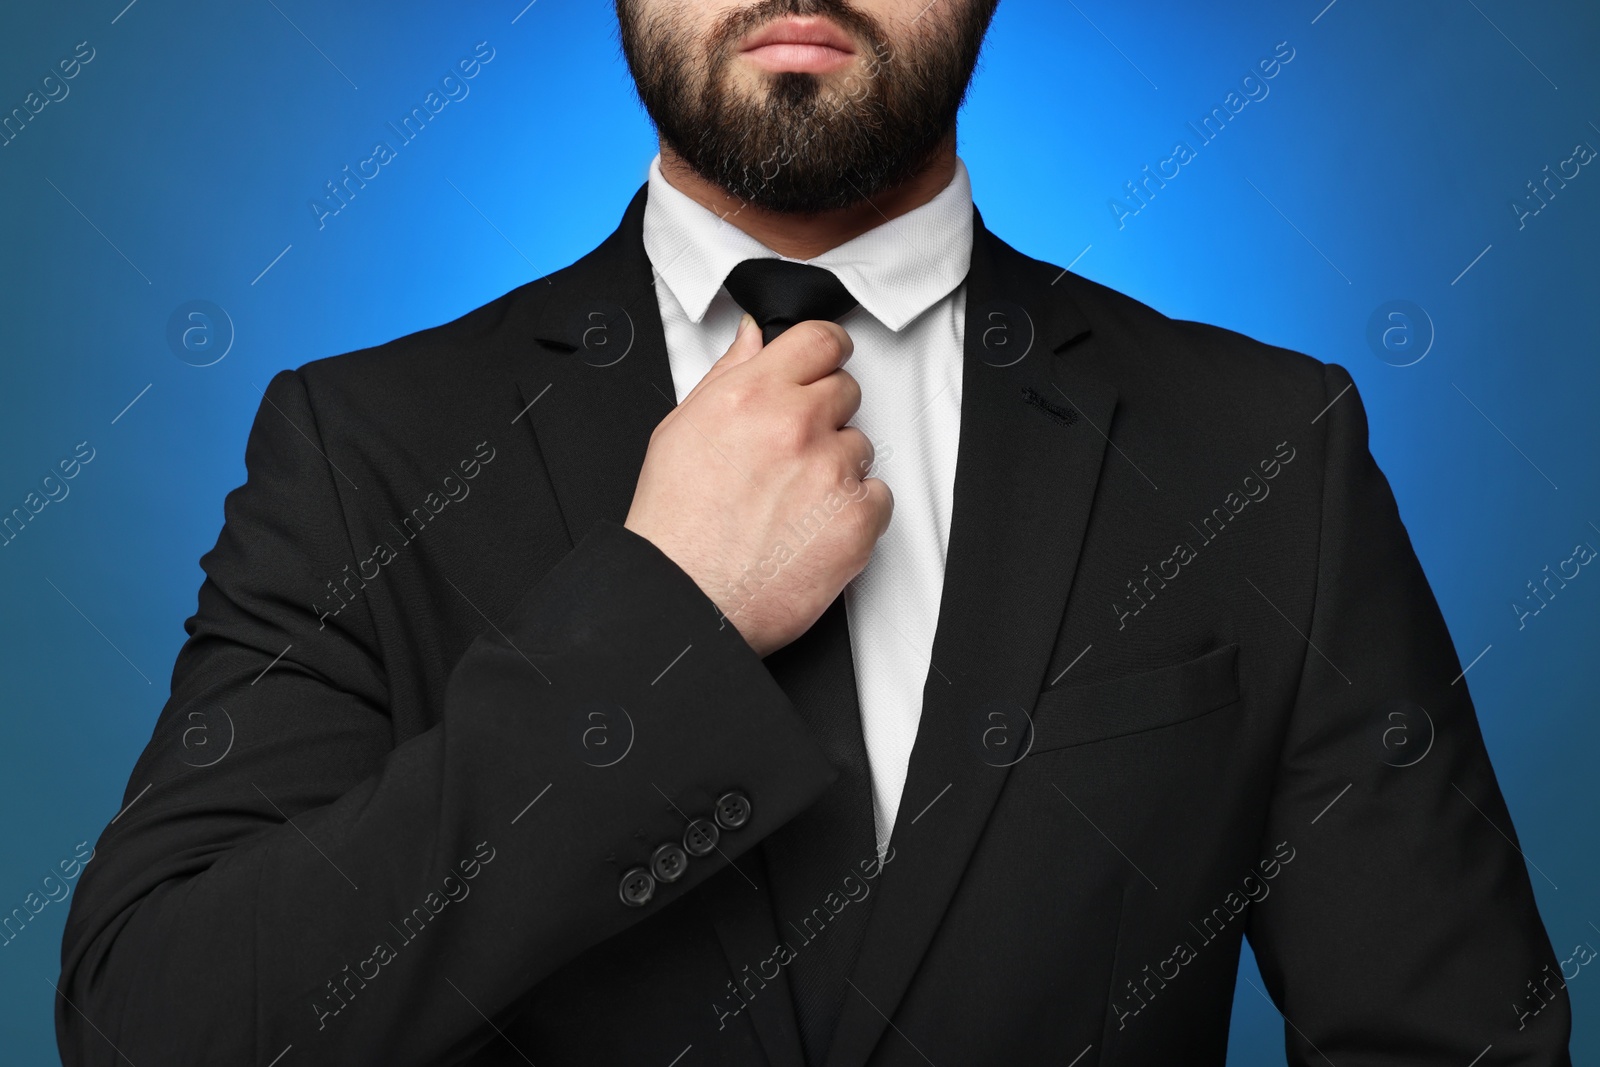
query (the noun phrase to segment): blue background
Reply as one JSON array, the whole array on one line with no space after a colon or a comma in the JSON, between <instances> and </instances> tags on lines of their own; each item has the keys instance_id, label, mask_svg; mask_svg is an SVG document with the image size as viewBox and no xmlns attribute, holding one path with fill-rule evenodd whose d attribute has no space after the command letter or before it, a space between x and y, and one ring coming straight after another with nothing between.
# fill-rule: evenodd
<instances>
[{"instance_id":1,"label":"blue background","mask_svg":"<svg viewBox=\"0 0 1600 1067\"><path fill-rule=\"evenodd\" d=\"M95 56L0 154L0 339L0 514L16 506L83 440L95 457L0 555L0 702L0 913L8 912L118 811L127 774L160 711L228 489L242 481L244 438L274 372L443 322L577 258L613 228L655 149L617 50L610 4L567 0L444 2L97 0L0 13L0 111L10 111L85 39ZM1581 141L1600 148L1600 10L1587 1L1235 2L1229 5L1003 0L962 124L960 148L988 226L1013 244L1181 317L1208 320L1348 367L1367 402L1373 442L1466 664L1474 698L1558 958L1600 935L1600 835L1591 762L1600 734L1600 577L1586 570L1520 630L1511 604L1582 540L1600 546L1594 243L1600 235L1600 168L1588 166L1521 228L1510 204ZM20 1064L56 1063L50 1009L66 903L52 904L0 952L0 1060ZM307 203L378 140L481 40L496 56L426 130L321 229ZM1262 994L1239 982L1230 1063L1282 1063L1282 1022ZM1283 40L1296 55L1212 144L1189 129ZM1120 228L1109 202L1184 138L1197 156ZM1600 1062L1600 971L1571 979L1577 1062ZM168 343L168 319L193 299L224 308L205 357ZM1393 299L1424 310L1397 352L1369 343L1368 320ZM1242 977L1261 986L1247 953Z\"/></svg>"}]
</instances>

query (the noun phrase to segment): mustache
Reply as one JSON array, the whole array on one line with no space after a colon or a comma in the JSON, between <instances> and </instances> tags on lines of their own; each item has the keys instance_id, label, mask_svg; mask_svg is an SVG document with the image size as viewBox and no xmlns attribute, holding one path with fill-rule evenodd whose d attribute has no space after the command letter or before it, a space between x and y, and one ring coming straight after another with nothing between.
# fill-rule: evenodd
<instances>
[{"instance_id":1,"label":"mustache","mask_svg":"<svg viewBox=\"0 0 1600 1067\"><path fill-rule=\"evenodd\" d=\"M882 56L888 53L887 37L880 22L869 14L854 7L846 0L759 0L754 4L729 11L712 28L708 36L708 50L718 66L732 56L740 40L752 31L773 21L788 16L826 16L857 42L867 44L869 54Z\"/></svg>"}]
</instances>

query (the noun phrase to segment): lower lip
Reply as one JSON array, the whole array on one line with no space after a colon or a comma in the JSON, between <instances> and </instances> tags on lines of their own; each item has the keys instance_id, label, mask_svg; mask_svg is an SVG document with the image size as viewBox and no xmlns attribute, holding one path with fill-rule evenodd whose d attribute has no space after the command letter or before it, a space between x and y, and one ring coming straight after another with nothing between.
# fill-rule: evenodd
<instances>
[{"instance_id":1,"label":"lower lip","mask_svg":"<svg viewBox=\"0 0 1600 1067\"><path fill-rule=\"evenodd\" d=\"M779 72L785 71L823 73L843 68L854 58L852 53L826 46L794 43L780 43L762 46L742 52L757 66L768 71Z\"/></svg>"}]
</instances>

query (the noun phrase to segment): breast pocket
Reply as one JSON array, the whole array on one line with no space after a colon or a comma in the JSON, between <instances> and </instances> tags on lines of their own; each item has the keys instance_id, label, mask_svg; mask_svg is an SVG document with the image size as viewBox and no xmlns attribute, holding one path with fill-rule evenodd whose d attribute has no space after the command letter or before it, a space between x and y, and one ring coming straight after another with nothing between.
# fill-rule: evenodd
<instances>
[{"instance_id":1,"label":"breast pocket","mask_svg":"<svg viewBox=\"0 0 1600 1067\"><path fill-rule=\"evenodd\" d=\"M1086 744L1174 725L1203 716L1237 703L1239 696L1237 670L1238 644L1227 644L1190 661L1099 683L1048 689L1039 695L1032 718L1033 737L1029 755Z\"/></svg>"}]
</instances>

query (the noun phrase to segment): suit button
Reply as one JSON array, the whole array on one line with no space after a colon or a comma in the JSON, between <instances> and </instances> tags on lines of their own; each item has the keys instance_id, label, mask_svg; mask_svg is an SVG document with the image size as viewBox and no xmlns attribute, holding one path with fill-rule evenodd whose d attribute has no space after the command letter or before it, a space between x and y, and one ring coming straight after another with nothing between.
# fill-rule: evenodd
<instances>
[{"instance_id":1,"label":"suit button","mask_svg":"<svg viewBox=\"0 0 1600 1067\"><path fill-rule=\"evenodd\" d=\"M723 828L729 830L739 830L749 823L753 808L747 797L737 791L730 791L717 800L715 812L715 820Z\"/></svg>"},{"instance_id":2,"label":"suit button","mask_svg":"<svg viewBox=\"0 0 1600 1067\"><path fill-rule=\"evenodd\" d=\"M669 842L657 847L651 856L650 869L656 880L663 883L672 883L681 878L687 869L688 857L684 849L675 843Z\"/></svg>"},{"instance_id":3,"label":"suit button","mask_svg":"<svg viewBox=\"0 0 1600 1067\"><path fill-rule=\"evenodd\" d=\"M652 899L655 889L655 879L644 867L633 867L623 874L619 888L619 895L624 904L631 907L642 907Z\"/></svg>"},{"instance_id":4,"label":"suit button","mask_svg":"<svg viewBox=\"0 0 1600 1067\"><path fill-rule=\"evenodd\" d=\"M702 818L692 821L685 832L683 846L691 856L702 857L716 849L720 834L716 823L707 819Z\"/></svg>"}]
</instances>

